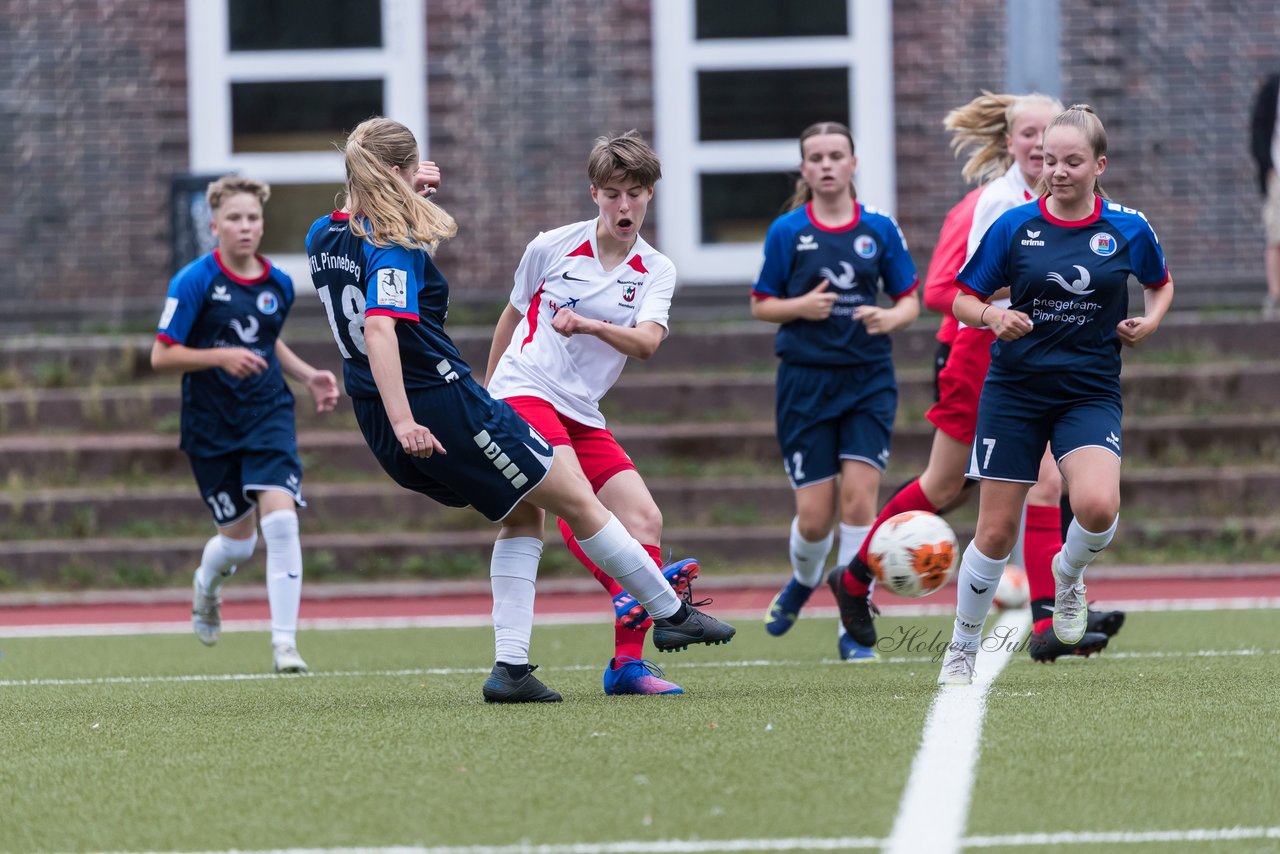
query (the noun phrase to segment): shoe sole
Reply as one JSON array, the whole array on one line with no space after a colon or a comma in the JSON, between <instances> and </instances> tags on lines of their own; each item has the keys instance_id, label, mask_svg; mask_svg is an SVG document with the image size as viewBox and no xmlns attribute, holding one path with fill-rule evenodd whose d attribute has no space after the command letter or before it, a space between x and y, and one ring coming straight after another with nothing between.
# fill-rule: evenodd
<instances>
[{"instance_id":1,"label":"shoe sole","mask_svg":"<svg viewBox=\"0 0 1280 854\"><path fill-rule=\"evenodd\" d=\"M1102 652L1107 646L1107 641L1086 646L1077 646L1073 649L1060 652L1056 654L1039 656L1034 653L1030 654L1031 661L1042 664L1053 664L1059 658L1065 656L1091 657Z\"/></svg>"},{"instance_id":2,"label":"shoe sole","mask_svg":"<svg viewBox=\"0 0 1280 854\"><path fill-rule=\"evenodd\" d=\"M728 638L702 641L691 641L680 646L660 647L655 643L655 647L658 652L674 652L686 650L691 646L702 645L706 645L710 646L726 644L732 640L732 637Z\"/></svg>"}]
</instances>

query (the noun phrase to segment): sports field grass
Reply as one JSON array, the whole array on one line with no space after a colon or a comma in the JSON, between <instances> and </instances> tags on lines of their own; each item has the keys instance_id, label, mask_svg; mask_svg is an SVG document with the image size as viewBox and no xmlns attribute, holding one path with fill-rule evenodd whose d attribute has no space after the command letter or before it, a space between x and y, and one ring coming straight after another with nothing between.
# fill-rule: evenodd
<instances>
[{"instance_id":1,"label":"sports field grass","mask_svg":"<svg viewBox=\"0 0 1280 854\"><path fill-rule=\"evenodd\" d=\"M612 638L609 626L555 625L536 627L534 658L545 681L565 693L563 705L487 707L479 689L491 663L492 632L479 628L304 632L301 647L316 673L306 677L271 677L265 635L229 632L213 650L184 635L0 640L0 850L192 850L420 846L556 846L549 851L875 850L890 836L936 687L931 649L898 649L873 665L834 662L833 620L804 620L784 639L767 638L757 620L742 620L733 644L661 657L669 676L687 688L684 697L605 698L598 680ZM1135 613L1104 657L1037 667L1018 652L992 685L964 841L1005 851L1276 851L1280 839L1280 642L1275 611ZM927 641L950 626L945 617L879 621L884 637L905 624ZM1128 842L1122 833L1170 832L1158 842ZM1241 839L1221 838L1228 828L1247 828Z\"/></svg>"}]
</instances>

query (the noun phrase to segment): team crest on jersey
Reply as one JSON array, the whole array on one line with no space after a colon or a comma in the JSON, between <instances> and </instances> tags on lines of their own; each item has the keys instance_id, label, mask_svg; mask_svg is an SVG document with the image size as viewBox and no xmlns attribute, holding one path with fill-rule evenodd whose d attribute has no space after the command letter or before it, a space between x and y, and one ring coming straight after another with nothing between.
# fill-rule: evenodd
<instances>
[{"instance_id":1,"label":"team crest on jersey","mask_svg":"<svg viewBox=\"0 0 1280 854\"><path fill-rule=\"evenodd\" d=\"M868 259L874 257L877 251L877 245L875 239L868 235L859 235L854 242L854 250L861 258Z\"/></svg>"},{"instance_id":2,"label":"team crest on jersey","mask_svg":"<svg viewBox=\"0 0 1280 854\"><path fill-rule=\"evenodd\" d=\"M803 234L799 236L795 249L796 252L805 251L811 251L819 248L813 235Z\"/></svg>"},{"instance_id":3,"label":"team crest on jersey","mask_svg":"<svg viewBox=\"0 0 1280 854\"><path fill-rule=\"evenodd\" d=\"M623 299L627 302L633 302L637 293L635 285L627 285L624 290Z\"/></svg>"},{"instance_id":4,"label":"team crest on jersey","mask_svg":"<svg viewBox=\"0 0 1280 854\"><path fill-rule=\"evenodd\" d=\"M1090 248L1096 254L1103 257L1107 257L1113 255L1117 249L1117 243L1115 239L1110 233L1100 232L1092 236L1090 240Z\"/></svg>"},{"instance_id":5,"label":"team crest on jersey","mask_svg":"<svg viewBox=\"0 0 1280 854\"><path fill-rule=\"evenodd\" d=\"M268 291L264 291L257 297L256 304L258 310L261 314L269 316L275 314L279 308L279 301L273 292Z\"/></svg>"}]
</instances>

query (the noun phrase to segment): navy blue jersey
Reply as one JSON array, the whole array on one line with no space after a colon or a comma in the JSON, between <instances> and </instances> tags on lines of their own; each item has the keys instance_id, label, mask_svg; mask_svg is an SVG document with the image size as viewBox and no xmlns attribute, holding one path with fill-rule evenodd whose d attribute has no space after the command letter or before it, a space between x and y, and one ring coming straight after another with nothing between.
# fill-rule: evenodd
<instances>
[{"instance_id":1,"label":"navy blue jersey","mask_svg":"<svg viewBox=\"0 0 1280 854\"><path fill-rule=\"evenodd\" d=\"M1144 214L1098 197L1092 216L1078 221L1061 221L1048 213L1043 198L1007 211L992 225L956 279L966 291L983 299L1004 286L1011 287L1011 307L1027 314L1035 327L1026 336L1011 342L996 340L992 347L992 375L1013 377L1052 372L1084 377L1119 379L1121 343L1115 329L1128 315L1128 281L1130 274L1146 287L1160 287L1170 280L1162 250Z\"/></svg>"},{"instance_id":2,"label":"navy blue jersey","mask_svg":"<svg viewBox=\"0 0 1280 854\"><path fill-rule=\"evenodd\" d=\"M344 380L347 393L352 398L379 398L379 394L369 364L364 337L365 316L386 315L404 321L396 325L405 389L424 389L442 385L472 373L444 329L450 288L425 249L411 250L395 245L380 248L350 232L349 215L336 211L315 221L305 240L313 283L326 312L344 362Z\"/></svg>"},{"instance_id":3,"label":"navy blue jersey","mask_svg":"<svg viewBox=\"0 0 1280 854\"><path fill-rule=\"evenodd\" d=\"M290 277L259 256L266 270L255 280L244 280L223 267L217 250L188 264L172 278L157 335L166 344L180 344L191 348L244 347L267 360L266 371L239 379L218 368L185 373L182 382L181 449L199 456L215 456L255 447L254 428L286 407L291 421L293 399L274 349L295 295Z\"/></svg>"},{"instance_id":4,"label":"navy blue jersey","mask_svg":"<svg viewBox=\"0 0 1280 854\"><path fill-rule=\"evenodd\" d=\"M787 363L820 366L851 366L890 361L892 344L889 335L869 335L861 322L850 319L859 305L875 305L880 289L896 300L909 294L918 285L917 273L901 231L893 217L857 203L852 222L835 229L817 223L810 203L775 219L766 235L764 263L752 292L755 297L795 298L809 292L824 278L831 282L828 290L838 295L831 315L821 322L798 319L781 325L775 339L775 353Z\"/></svg>"}]
</instances>

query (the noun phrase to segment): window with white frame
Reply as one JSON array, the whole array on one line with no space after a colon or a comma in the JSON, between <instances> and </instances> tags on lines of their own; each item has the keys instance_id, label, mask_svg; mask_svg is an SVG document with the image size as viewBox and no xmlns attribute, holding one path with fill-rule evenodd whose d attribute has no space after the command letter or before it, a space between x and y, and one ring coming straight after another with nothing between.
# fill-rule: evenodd
<instances>
[{"instance_id":1,"label":"window with white frame","mask_svg":"<svg viewBox=\"0 0 1280 854\"><path fill-rule=\"evenodd\" d=\"M800 159L797 139L803 129L816 121L835 120L851 126L860 163L856 181L859 199L889 212L895 208L891 10L889 0L662 0L653 4L655 75L655 141L665 174L657 195L659 248L674 260L683 283L720 284L751 281L758 272L764 233L793 189Z\"/></svg>"},{"instance_id":2,"label":"window with white frame","mask_svg":"<svg viewBox=\"0 0 1280 854\"><path fill-rule=\"evenodd\" d=\"M272 186L262 251L304 287L310 282L302 247L307 227L316 217L331 210L345 178L341 155L335 147L357 123L373 115L389 115L412 129L421 146L426 144L425 47L425 0L186 0L191 172L198 174L238 173L266 181Z\"/></svg>"}]
</instances>

